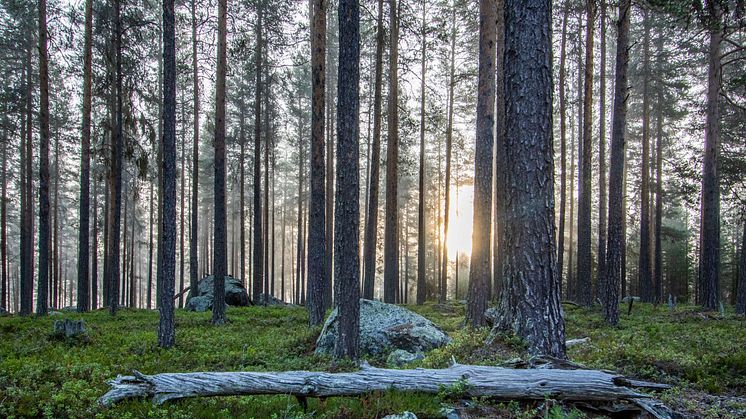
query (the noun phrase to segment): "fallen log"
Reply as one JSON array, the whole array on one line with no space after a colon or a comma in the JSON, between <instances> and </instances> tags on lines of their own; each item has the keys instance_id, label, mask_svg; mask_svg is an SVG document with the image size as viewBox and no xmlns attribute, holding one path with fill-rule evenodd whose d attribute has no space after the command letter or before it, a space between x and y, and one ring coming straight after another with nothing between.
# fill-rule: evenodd
<instances>
[{"instance_id":1,"label":"fallen log","mask_svg":"<svg viewBox=\"0 0 746 419\"><path fill-rule=\"evenodd\" d=\"M109 406L122 400L133 398L151 397L154 404L159 405L170 400L193 397L212 396L279 394L294 395L302 399L307 397L354 396L376 391L392 390L436 394L443 389L456 385L464 389L464 396L471 397L483 396L505 400L543 400L547 398L569 401L628 401L639 405L638 400L652 398L647 394L635 391L633 387L646 387L648 383L628 380L621 376L598 370L527 369L520 370L500 367L455 364L446 369L412 369L404 370L375 368L363 363L359 372L335 373L300 371L278 372L213 372L167 373L147 375L134 371L132 376L119 376L109 382L111 389L98 400L101 405Z\"/></svg>"}]
</instances>

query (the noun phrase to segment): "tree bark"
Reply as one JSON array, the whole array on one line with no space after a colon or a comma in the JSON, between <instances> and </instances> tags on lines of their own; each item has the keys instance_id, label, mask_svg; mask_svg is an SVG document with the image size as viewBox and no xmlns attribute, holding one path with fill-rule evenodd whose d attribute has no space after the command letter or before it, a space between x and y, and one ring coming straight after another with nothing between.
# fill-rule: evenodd
<instances>
[{"instance_id":1,"label":"tree bark","mask_svg":"<svg viewBox=\"0 0 746 419\"><path fill-rule=\"evenodd\" d=\"M48 64L47 0L39 0L39 61L40 105L39 116L40 128L39 201L39 276L37 286L37 300L36 315L46 315L48 311L50 252L50 217L49 184L50 177L49 166L50 131L49 124L49 83Z\"/></svg>"},{"instance_id":2,"label":"tree bark","mask_svg":"<svg viewBox=\"0 0 746 419\"><path fill-rule=\"evenodd\" d=\"M199 98L199 73L197 55L197 31L196 0L191 0L191 24L192 60L193 94L193 140L192 163L191 217L190 240L190 287L191 291L187 299L193 296L198 284L198 274L199 264L198 260L199 204L199 116L200 109Z\"/></svg>"},{"instance_id":3,"label":"tree bark","mask_svg":"<svg viewBox=\"0 0 746 419\"><path fill-rule=\"evenodd\" d=\"M158 346L165 348L171 348L175 343L174 289L175 285L176 231L176 57L174 0L163 0L163 46L164 54L163 77L163 135L162 140L163 159L161 163L162 170L163 212L161 219L161 230L163 234L158 236L158 245L159 251L162 256L157 271L157 278L161 288L161 299L159 303L160 316L158 331Z\"/></svg>"},{"instance_id":4,"label":"tree bark","mask_svg":"<svg viewBox=\"0 0 746 419\"><path fill-rule=\"evenodd\" d=\"M339 59L337 101L337 156L334 242L335 298L339 315L339 322L333 355L337 358L346 358L357 359L359 352L359 233L359 114L359 65L360 59L359 4L358 0L340 0L338 9L339 29Z\"/></svg>"},{"instance_id":5,"label":"tree bark","mask_svg":"<svg viewBox=\"0 0 746 419\"><path fill-rule=\"evenodd\" d=\"M211 396L289 394L301 397L325 397L361 395L376 391L397 391L436 394L446 388L465 383L466 395L470 397L488 397L503 400L542 400L550 398L572 401L633 401L656 401L650 395L636 391L632 387L657 386L653 383L639 382L598 370L516 369L486 366L454 365L445 369L407 369L403 370L376 368L363 364L362 369L356 372L338 373L299 371L277 372L214 372L168 373L153 375L144 375L136 371L134 376L121 376L110 381L111 388L98 402L104 406L110 406L121 401L134 398L153 397L153 403L159 405L169 401L185 398Z\"/></svg>"},{"instance_id":6,"label":"tree bark","mask_svg":"<svg viewBox=\"0 0 746 419\"><path fill-rule=\"evenodd\" d=\"M186 102L182 90L181 99L181 113L182 119L181 150L180 163L181 161L180 180L180 185L179 230L179 291L180 295L179 300L179 308L184 308L184 293L182 292L185 288L185 215L187 208L185 201L186 186L186 117L185 108Z\"/></svg>"},{"instance_id":7,"label":"tree bark","mask_svg":"<svg viewBox=\"0 0 746 419\"><path fill-rule=\"evenodd\" d=\"M594 35L595 9L594 0L586 0L586 37L584 70L582 141L580 147L581 152L579 169L580 175L578 183L578 234L577 274L577 289L578 303L585 306L590 306L592 302L591 282L592 274L591 227L592 164L593 96L593 77Z\"/></svg>"},{"instance_id":8,"label":"tree bark","mask_svg":"<svg viewBox=\"0 0 746 419\"><path fill-rule=\"evenodd\" d=\"M112 163L110 181L111 206L110 210L111 222L111 231L109 235L109 267L108 271L109 279L109 308L111 315L115 315L118 309L119 301L120 250L122 187L123 124L123 116L122 55L122 43L121 0L115 0L114 4L115 14L114 18L115 22L114 47L115 53L115 76L116 80L115 91L115 132L112 147Z\"/></svg>"},{"instance_id":9,"label":"tree bark","mask_svg":"<svg viewBox=\"0 0 746 419\"><path fill-rule=\"evenodd\" d=\"M10 138L4 137L2 147L2 178L0 187L2 188L0 200L0 262L2 265L0 268L1 281L0 298L0 307L7 311L11 311L10 298L10 288L8 272L7 253L7 149Z\"/></svg>"},{"instance_id":10,"label":"tree bark","mask_svg":"<svg viewBox=\"0 0 746 419\"><path fill-rule=\"evenodd\" d=\"M86 0L85 5L84 67L83 72L84 79L83 98L83 114L81 144L80 203L79 216L78 265L77 302L78 311L83 312L88 311L90 307L89 287L90 269L90 253L89 238L90 224L89 220L90 212L90 152L92 93L92 0Z\"/></svg>"},{"instance_id":11,"label":"tree bark","mask_svg":"<svg viewBox=\"0 0 746 419\"><path fill-rule=\"evenodd\" d=\"M607 224L607 210L608 202L606 184L606 72L607 65L606 62L606 33L607 7L606 0L600 0L600 58L599 83L599 187L598 249L597 254L596 291L595 295L602 301L605 297L604 284L606 256Z\"/></svg>"},{"instance_id":12,"label":"tree bark","mask_svg":"<svg viewBox=\"0 0 746 419\"><path fill-rule=\"evenodd\" d=\"M746 207L744 213L744 221L743 233L740 256L740 262L739 277L735 310L737 314L746 315Z\"/></svg>"},{"instance_id":13,"label":"tree bark","mask_svg":"<svg viewBox=\"0 0 746 419\"><path fill-rule=\"evenodd\" d=\"M427 28L426 26L427 0L423 0L422 8L421 45L420 100L420 147L418 185L419 200L418 205L418 232L417 241L418 245L417 258L418 263L417 278L416 305L423 305L426 297L426 280L425 276L426 266L425 202L426 201L425 188L425 127L426 75L427 43Z\"/></svg>"},{"instance_id":14,"label":"tree bark","mask_svg":"<svg viewBox=\"0 0 746 419\"><path fill-rule=\"evenodd\" d=\"M648 9L643 8L643 24L644 28L643 41L643 82L642 93L643 97L642 112L642 150L640 198L641 205L640 216L640 246L638 264L638 273L640 297L643 302L654 302L655 298L652 281L652 275L650 233L651 223L649 198L650 194L649 180L650 172L650 149L649 145L650 139L650 107L649 103L650 57L650 30L651 24Z\"/></svg>"},{"instance_id":15,"label":"tree bark","mask_svg":"<svg viewBox=\"0 0 746 419\"><path fill-rule=\"evenodd\" d=\"M25 174L25 206L22 212L24 220L21 233L22 239L23 258L21 271L20 310L21 315L31 315L33 308L34 255L33 244L34 233L33 220L34 209L33 202L33 125L32 121L33 115L33 85L31 80L32 64L32 41L29 39L26 56L26 99L25 154Z\"/></svg>"},{"instance_id":16,"label":"tree bark","mask_svg":"<svg viewBox=\"0 0 746 419\"><path fill-rule=\"evenodd\" d=\"M560 49L559 86L559 96L560 134L560 203L558 227L558 252L557 273L560 278L560 286L562 286L562 279L564 263L565 243L565 231L567 196L567 177L566 168L567 164L566 113L566 70L567 48L567 26L569 15L569 8L566 4L563 14L563 18Z\"/></svg>"},{"instance_id":17,"label":"tree bark","mask_svg":"<svg viewBox=\"0 0 746 419\"><path fill-rule=\"evenodd\" d=\"M708 78L706 108L704 157L702 185L700 275L699 282L699 304L707 309L716 310L720 301L720 191L718 165L720 144L720 116L721 112L719 103L722 81L721 48L724 35L721 10L718 2L707 2L709 34L708 65Z\"/></svg>"},{"instance_id":18,"label":"tree bark","mask_svg":"<svg viewBox=\"0 0 746 419\"><path fill-rule=\"evenodd\" d=\"M475 181L474 196L472 246L469 283L466 312L466 323L474 327L486 326L485 311L487 307L491 282L491 268L490 227L492 203L492 178L495 100L495 80L497 3L493 0L480 0L479 61L479 72L476 123L475 168L474 177Z\"/></svg>"},{"instance_id":19,"label":"tree bark","mask_svg":"<svg viewBox=\"0 0 746 419\"><path fill-rule=\"evenodd\" d=\"M660 82L663 72L662 63L664 51L663 41L663 35L659 33L656 40L656 64L658 76L656 116L656 179L654 227L654 257L653 262L654 268L653 277L653 281L655 292L655 302L659 303L663 302L662 230L663 195L662 174L662 167L663 137L664 133L663 128L664 119L663 114L663 94L664 84Z\"/></svg>"},{"instance_id":20,"label":"tree bark","mask_svg":"<svg viewBox=\"0 0 746 419\"><path fill-rule=\"evenodd\" d=\"M507 151L505 147L505 75L504 68L505 58L504 54L505 44L505 23L504 0L497 0L496 52L496 75L495 94L496 98L495 117L495 128L494 179L495 188L493 196L494 206L493 226L494 230L493 241L493 300L498 301L502 292L504 284L505 248L504 236L505 216L507 197L507 186L505 182L506 156Z\"/></svg>"},{"instance_id":21,"label":"tree bark","mask_svg":"<svg viewBox=\"0 0 746 419\"><path fill-rule=\"evenodd\" d=\"M605 320L612 325L617 325L619 318L619 293L620 287L623 283L623 246L625 242L624 227L624 208L623 191L625 187L624 178L627 104L628 90L627 71L629 63L629 38L631 7L631 0L623 0L619 6L619 19L617 23L617 37L613 107L613 114L610 151L608 230L607 244L608 243L606 267L602 301Z\"/></svg>"},{"instance_id":22,"label":"tree bark","mask_svg":"<svg viewBox=\"0 0 746 419\"><path fill-rule=\"evenodd\" d=\"M390 12L390 43L388 121L388 141L386 163L386 219L384 249L384 303L395 303L399 276L398 261L399 251L398 240L399 236L398 182L399 136L398 127L399 123L398 108L398 15L397 0L389 0Z\"/></svg>"},{"instance_id":23,"label":"tree bark","mask_svg":"<svg viewBox=\"0 0 746 419\"><path fill-rule=\"evenodd\" d=\"M380 167L380 150L382 98L383 49L385 42L385 37L383 25L383 0L378 0L378 11L376 35L375 69L373 126L373 140L370 161L370 178L366 219L364 245L364 268L363 299L373 299L375 286L377 237L378 227L378 211Z\"/></svg>"},{"instance_id":24,"label":"tree bark","mask_svg":"<svg viewBox=\"0 0 746 419\"><path fill-rule=\"evenodd\" d=\"M325 308L323 299L325 280L327 270L326 266L325 183L324 149L325 145L324 131L325 105L325 70L324 66L326 53L326 12L327 2L323 0L313 0L312 5L311 27L312 47L312 105L311 138L310 186L309 221L309 239L310 243L309 252L308 270L309 274L308 299L309 322L312 326L320 324L324 321Z\"/></svg>"},{"instance_id":25,"label":"tree bark","mask_svg":"<svg viewBox=\"0 0 746 419\"><path fill-rule=\"evenodd\" d=\"M91 243L91 265L90 270L91 274L90 309L95 310L98 308L98 292L99 288L98 277L98 249L99 245L98 238L99 225L98 220L98 179L94 177L93 184L93 227Z\"/></svg>"},{"instance_id":26,"label":"tree bark","mask_svg":"<svg viewBox=\"0 0 746 419\"><path fill-rule=\"evenodd\" d=\"M263 266L262 208L261 197L261 162L260 158L261 142L261 123L262 79L262 4L260 3L257 8L257 45L255 53L255 68L256 74L255 97L254 150L253 166L254 164L253 191L253 265L252 298L256 304L262 291L264 271Z\"/></svg>"},{"instance_id":27,"label":"tree bark","mask_svg":"<svg viewBox=\"0 0 746 419\"><path fill-rule=\"evenodd\" d=\"M506 182L510 185L506 217L505 242L512 244L506 248L506 286L502 296L500 319L495 327L499 330L511 330L527 342L529 353L549 355L560 358L565 358L564 320L560 300L560 290L557 272L554 231L554 201L552 123L551 23L551 2L547 0L507 0L505 9L506 31L505 55L512 58L505 62L506 96L506 135L507 161Z\"/></svg>"},{"instance_id":28,"label":"tree bark","mask_svg":"<svg viewBox=\"0 0 746 419\"><path fill-rule=\"evenodd\" d=\"M449 74L448 113L446 132L446 156L445 181L443 230L441 254L441 264L439 282L439 293L438 300L441 304L445 302L447 298L448 256L448 239L449 223L450 201L450 188L451 168L453 125L455 78L455 60L456 20L455 5L451 5L451 36Z\"/></svg>"},{"instance_id":29,"label":"tree bark","mask_svg":"<svg viewBox=\"0 0 746 419\"><path fill-rule=\"evenodd\" d=\"M226 126L226 106L225 102L226 88L227 54L226 42L227 24L227 0L218 0L218 46L216 80L216 114L214 148L214 165L215 169L214 190L214 235L213 240L214 297L212 315L212 324L221 325L227 321L225 314L225 292L224 283L227 272L227 236L226 213L226 150L225 146ZM255 183L259 184L259 179L255 177ZM261 265L261 256L258 261Z\"/></svg>"}]
</instances>

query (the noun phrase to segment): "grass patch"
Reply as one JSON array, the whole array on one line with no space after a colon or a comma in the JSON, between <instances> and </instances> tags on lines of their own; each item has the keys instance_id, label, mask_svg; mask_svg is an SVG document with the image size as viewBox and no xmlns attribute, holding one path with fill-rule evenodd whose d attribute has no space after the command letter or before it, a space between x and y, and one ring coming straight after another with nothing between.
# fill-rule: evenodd
<instances>
[{"instance_id":1,"label":"grass patch","mask_svg":"<svg viewBox=\"0 0 746 419\"><path fill-rule=\"evenodd\" d=\"M334 363L327 357L314 355L315 339L321 329L307 327L307 312L302 308L280 308L248 307L228 309L229 324L219 327L210 326L210 313L192 313L177 309L176 348L171 350L158 349L155 332L158 321L158 312L124 309L113 319L106 311L41 318L1 317L0 326L0 417L119 417L123 418L256 417L379 417L408 410L422 417L439 417L443 403L453 403L450 397L382 392L347 398L309 399L306 412L293 396L246 396L182 400L155 407L147 400L127 401L109 409L100 408L95 401L108 390L107 380L135 369L144 373L204 371L268 371L311 370L336 372L351 369L351 365ZM692 307L682 307L671 313L667 308L638 304L630 317L623 313L619 327L607 327L595 309L566 308L568 338L591 336L591 342L569 350L570 359L595 368L614 369L631 376L675 384L675 389L663 396L675 401L683 392L696 391L718 395L743 394L746 389L746 321L731 314L722 319L700 313ZM496 347L484 348L488 329L474 330L464 328L464 306L458 303L406 306L429 318L449 333L453 340L452 345L429 352L425 359L408 367L448 367L453 356L460 363L493 365L525 355L520 341L506 337ZM481 400L482 415L521 417L582 417L582 413L571 407L541 403L521 404L493 403ZM84 319L90 336L87 344L77 345L49 338L53 321L61 318ZM458 389L444 389L444 395L458 394ZM724 410L731 404L740 402L723 401Z\"/></svg>"}]
</instances>

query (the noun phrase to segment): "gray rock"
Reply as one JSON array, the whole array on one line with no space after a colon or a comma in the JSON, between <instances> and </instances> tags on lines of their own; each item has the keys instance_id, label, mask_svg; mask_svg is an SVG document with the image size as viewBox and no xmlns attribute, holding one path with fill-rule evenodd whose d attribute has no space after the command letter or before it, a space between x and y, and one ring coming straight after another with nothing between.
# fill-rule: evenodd
<instances>
[{"instance_id":1,"label":"gray rock","mask_svg":"<svg viewBox=\"0 0 746 419\"><path fill-rule=\"evenodd\" d=\"M186 309L190 311L203 312L207 311L212 309L213 297L212 293L211 295L206 295L193 297L189 299L186 305Z\"/></svg>"},{"instance_id":2,"label":"gray rock","mask_svg":"<svg viewBox=\"0 0 746 419\"><path fill-rule=\"evenodd\" d=\"M196 295L191 298L187 301L186 308L191 311L204 311L211 310L214 297L214 277L211 275L199 280ZM249 305L249 300L247 291L241 281L231 276L226 276L224 281L225 285L225 301L227 305L236 306L245 306Z\"/></svg>"},{"instance_id":3,"label":"gray rock","mask_svg":"<svg viewBox=\"0 0 746 419\"><path fill-rule=\"evenodd\" d=\"M3 307L0 307L0 316L4 316L9 315L11 314Z\"/></svg>"},{"instance_id":4,"label":"gray rock","mask_svg":"<svg viewBox=\"0 0 746 419\"><path fill-rule=\"evenodd\" d=\"M88 334L85 327L85 322L82 320L75 320L65 319L63 320L55 320L53 327L52 337L58 339L63 339L67 341L71 341L86 342L88 339Z\"/></svg>"},{"instance_id":5,"label":"gray rock","mask_svg":"<svg viewBox=\"0 0 746 419\"><path fill-rule=\"evenodd\" d=\"M391 367L400 367L418 360L424 359L424 355L420 352L414 354L410 352L401 349L397 349L392 351L387 358L387 364Z\"/></svg>"},{"instance_id":6,"label":"gray rock","mask_svg":"<svg viewBox=\"0 0 746 419\"><path fill-rule=\"evenodd\" d=\"M272 306L284 306L288 305L288 304L270 294L263 293L259 295L257 304L261 305Z\"/></svg>"},{"instance_id":7,"label":"gray rock","mask_svg":"<svg viewBox=\"0 0 746 419\"><path fill-rule=\"evenodd\" d=\"M77 312L77 306L66 306L62 308L61 307L60 311L65 312Z\"/></svg>"},{"instance_id":8,"label":"gray rock","mask_svg":"<svg viewBox=\"0 0 746 419\"><path fill-rule=\"evenodd\" d=\"M362 354L377 355L382 355L393 349L402 349L412 353L423 352L448 344L452 341L448 335L429 320L413 312L401 307L376 301L360 299L360 349ZM316 354L332 354L336 334L338 313L336 308L326 321L317 342Z\"/></svg>"},{"instance_id":9,"label":"gray rock","mask_svg":"<svg viewBox=\"0 0 746 419\"><path fill-rule=\"evenodd\" d=\"M63 315L63 313L59 311L57 311L51 310L53 311L49 311L48 314L50 316L58 316Z\"/></svg>"},{"instance_id":10,"label":"gray rock","mask_svg":"<svg viewBox=\"0 0 746 419\"><path fill-rule=\"evenodd\" d=\"M383 419L418 419L416 415L414 413L407 411L404 412L399 414L386 415L388 416L383 417Z\"/></svg>"}]
</instances>

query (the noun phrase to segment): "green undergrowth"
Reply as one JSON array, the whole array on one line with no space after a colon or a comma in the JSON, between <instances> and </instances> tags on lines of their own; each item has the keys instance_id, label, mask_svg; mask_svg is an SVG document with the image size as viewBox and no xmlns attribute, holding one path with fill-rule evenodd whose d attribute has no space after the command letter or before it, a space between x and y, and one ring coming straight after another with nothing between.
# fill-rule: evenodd
<instances>
[{"instance_id":1,"label":"green undergrowth","mask_svg":"<svg viewBox=\"0 0 746 419\"><path fill-rule=\"evenodd\" d=\"M439 417L442 406L454 403L453 396L459 389L445 389L438 395L404 394L391 391L357 397L317 399L309 397L305 411L297 399L290 396L252 396L190 399L172 402L155 408L149 400L131 400L105 410L95 401L108 390L107 379L136 370L145 373L203 371L271 371L310 370L336 372L352 370L350 363L336 363L327 357L314 355L315 339L321 329L308 327L305 309L249 307L228 309L229 324L219 327L210 326L210 313L194 313L177 310L176 347L170 351L157 348L156 332L158 312L124 309L114 318L104 311L83 314L71 313L45 318L0 317L0 417L56 417L182 418L193 417L350 417L373 418L409 410L421 417ZM689 306L670 312L667 307L638 304L631 315L622 314L619 327L608 327L596 310L566 306L567 338L590 337L590 342L568 350L571 360L596 368L612 369L634 377L675 384L675 388L663 396L673 399L683 392L696 391L714 394L746 394L746 321L731 314L724 317L700 312ZM433 351L410 367L443 368L452 362L495 365L526 356L520 339L501 337L493 347L485 348L484 342L490 331L464 329L463 303L433 304L408 306L442 327L453 339L453 344ZM486 402L497 416L528 417L582 417L582 413L574 409L542 403L511 405ZM84 319L88 330L89 342L75 345L50 338L53 321L60 318ZM382 365L382 359L369 359L373 365Z\"/></svg>"}]
</instances>

